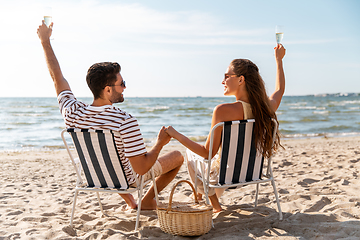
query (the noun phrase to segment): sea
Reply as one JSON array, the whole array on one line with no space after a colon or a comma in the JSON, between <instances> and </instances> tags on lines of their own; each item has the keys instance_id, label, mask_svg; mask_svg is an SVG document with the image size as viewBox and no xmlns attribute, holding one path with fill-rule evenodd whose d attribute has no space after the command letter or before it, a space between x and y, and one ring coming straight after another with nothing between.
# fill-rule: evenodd
<instances>
[{"instance_id":1,"label":"sea","mask_svg":"<svg viewBox=\"0 0 360 240\"><path fill-rule=\"evenodd\" d=\"M277 112L282 139L356 136L360 136L360 93L339 93L337 94L329 94L298 96L284 96ZM18 151L64 149L60 133L65 127L56 98L32 98L1 98L0 113L0 151ZM137 118L146 145L150 146L155 142L159 129L163 126L171 125L180 132L197 142L204 142L210 130L212 111L218 104L236 101L231 97L181 97L159 98L129 97L123 102L115 105ZM91 105L92 98L77 98ZM169 144L177 144L176 140L172 140Z\"/></svg>"}]
</instances>

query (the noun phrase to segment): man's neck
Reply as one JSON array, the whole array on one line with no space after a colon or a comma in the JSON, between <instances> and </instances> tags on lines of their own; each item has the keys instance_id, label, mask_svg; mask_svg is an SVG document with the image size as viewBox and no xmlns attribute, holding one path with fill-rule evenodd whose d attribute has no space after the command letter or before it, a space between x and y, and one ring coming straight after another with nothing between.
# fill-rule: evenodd
<instances>
[{"instance_id":1,"label":"man's neck","mask_svg":"<svg viewBox=\"0 0 360 240\"><path fill-rule=\"evenodd\" d=\"M94 99L93 103L90 105L93 106L98 107L106 105L112 105L111 101L105 99L99 98L95 99Z\"/></svg>"}]
</instances>

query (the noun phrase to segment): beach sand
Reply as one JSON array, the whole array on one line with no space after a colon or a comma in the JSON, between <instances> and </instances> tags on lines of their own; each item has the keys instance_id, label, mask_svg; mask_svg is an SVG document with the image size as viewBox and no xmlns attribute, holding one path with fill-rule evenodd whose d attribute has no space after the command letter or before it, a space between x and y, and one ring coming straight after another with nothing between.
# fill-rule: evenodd
<instances>
[{"instance_id":1,"label":"beach sand","mask_svg":"<svg viewBox=\"0 0 360 240\"><path fill-rule=\"evenodd\" d=\"M280 222L274 194L270 184L261 184L258 207L254 208L255 184L235 190L226 191L220 200L225 210L213 216L214 226L208 234L190 239L354 239L360 239L360 137L348 137L346 138L326 138L295 140L283 140L284 150L280 150L273 159L274 176L279 193L284 219ZM174 237L161 231L158 224L156 211L141 211L140 232L134 232L136 211L132 210L121 210L126 203L116 194L100 194L106 212L114 217L102 216L95 193L81 193L78 197L73 229L69 226L76 176L65 149L55 151L5 152L0 153L0 239L173 239L182 239L186 237ZM175 192L174 201L193 201L191 189L185 184L181 184ZM189 179L184 164L176 178L168 187L161 192L160 198L161 202L167 202L171 188L179 179ZM164 152L175 149L186 152L182 145L170 145L165 147Z\"/></svg>"}]
</instances>

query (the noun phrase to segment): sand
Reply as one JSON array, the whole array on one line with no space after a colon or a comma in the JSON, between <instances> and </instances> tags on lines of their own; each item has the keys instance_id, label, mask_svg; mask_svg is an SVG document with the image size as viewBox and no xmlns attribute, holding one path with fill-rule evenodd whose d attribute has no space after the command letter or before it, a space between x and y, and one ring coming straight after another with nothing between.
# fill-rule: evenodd
<instances>
[{"instance_id":1,"label":"sand","mask_svg":"<svg viewBox=\"0 0 360 240\"><path fill-rule=\"evenodd\" d=\"M360 239L360 137L349 137L347 138L326 138L295 140L283 140L284 150L280 150L273 159L274 174L284 216L283 221L279 220L275 198L270 184L261 184L258 207L254 209L254 200L255 186L253 185L234 190L226 191L220 200L225 210L213 216L214 226L208 234L190 239L341 239ZM81 193L78 198L74 221L74 229L69 226L76 176L65 150L56 151L0 152L0 239L173 239L186 239L186 237L174 236L162 232L158 224L156 211L141 211L140 231L134 233L136 210L122 210L126 203L116 194L100 194L106 212L114 217L102 216L94 193ZM175 192L174 201L193 201L190 188L183 183ZM167 202L171 188L179 179L189 179L184 164L175 180L160 194L161 202ZM165 148L164 152L177 148L184 153L185 149L180 145L170 145Z\"/></svg>"}]
</instances>

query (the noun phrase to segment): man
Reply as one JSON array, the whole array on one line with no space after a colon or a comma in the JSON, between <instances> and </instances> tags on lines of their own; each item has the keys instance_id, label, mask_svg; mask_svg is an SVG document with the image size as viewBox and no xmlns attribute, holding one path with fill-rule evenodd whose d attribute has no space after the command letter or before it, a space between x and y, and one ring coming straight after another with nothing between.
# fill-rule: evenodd
<instances>
[{"instance_id":1,"label":"man","mask_svg":"<svg viewBox=\"0 0 360 240\"><path fill-rule=\"evenodd\" d=\"M156 176L156 183L159 192L173 180L180 168L183 162L183 157L179 151L174 151L162 156L158 158L160 151L171 139L163 126L159 133L155 144L149 152L147 151L136 119L129 114L116 107L111 104L124 101L123 92L126 87L123 79L120 73L120 64L107 62L103 63L96 63L89 68L86 78L87 83L94 96L93 104L89 105L77 100L71 91L69 84L63 75L56 57L50 43L50 37L52 33L53 22L48 28L44 23L44 20L37 30L43 48L48 69L53 80L61 112L67 127L111 130L115 131L115 140L121 161L124 167L126 176L130 185L136 185L135 179L132 173L132 168L139 175L144 175L145 180L150 179L150 174L149 170L154 166L154 172ZM152 186L142 200L142 209L156 209L155 193ZM136 209L137 205L131 194L121 194L129 207Z\"/></svg>"}]
</instances>

